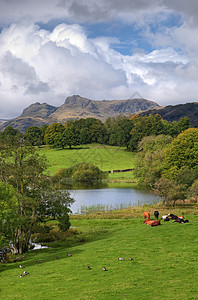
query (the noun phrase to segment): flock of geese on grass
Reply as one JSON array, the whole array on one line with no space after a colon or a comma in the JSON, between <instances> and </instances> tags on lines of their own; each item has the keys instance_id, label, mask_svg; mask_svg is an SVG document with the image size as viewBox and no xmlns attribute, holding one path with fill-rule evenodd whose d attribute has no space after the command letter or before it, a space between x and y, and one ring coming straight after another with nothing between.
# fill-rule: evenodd
<instances>
[{"instance_id":1,"label":"flock of geese on grass","mask_svg":"<svg viewBox=\"0 0 198 300\"><path fill-rule=\"evenodd\" d=\"M24 271L23 274L20 275L20 278L24 277L30 274L28 273L30 272ZM22 269L26 268L22 265L19 265L20 270L21 269ZM104 271L107 271L107 268L106 267L102 267L103 272ZM123 261L124 259L123 257L119 257L118 260ZM69 253L68 252L67 256L70 257L73 255ZM91 268L88 264L87 269L90 270L91 270ZM41 263L41 260L37 260L36 263ZM128 257L130 258L128 259L132 261L133 259L132 257ZM56 259L59 259L59 256L56 256Z\"/></svg>"}]
</instances>

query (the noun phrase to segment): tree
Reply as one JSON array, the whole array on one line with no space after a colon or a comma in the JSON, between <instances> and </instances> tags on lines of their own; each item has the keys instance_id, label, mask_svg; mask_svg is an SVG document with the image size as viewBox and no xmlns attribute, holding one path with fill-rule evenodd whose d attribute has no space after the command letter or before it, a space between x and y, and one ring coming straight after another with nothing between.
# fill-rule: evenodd
<instances>
[{"instance_id":1,"label":"tree","mask_svg":"<svg viewBox=\"0 0 198 300\"><path fill-rule=\"evenodd\" d=\"M145 137L139 142L138 147L138 152L136 156L135 170L134 172L140 184L148 187L152 187L156 181L160 179L163 169L163 162L165 157L165 153L164 151L167 146L171 143L172 139L170 136L163 135L160 135L156 136L149 136Z\"/></svg>"},{"instance_id":2,"label":"tree","mask_svg":"<svg viewBox=\"0 0 198 300\"><path fill-rule=\"evenodd\" d=\"M50 178L43 174L47 167L46 157L38 155L33 147L27 146L23 140L21 140L9 147L5 144L1 145L0 150L0 177L1 181L10 185L15 189L15 197L10 199L12 200L16 198L17 200L11 211L7 213L7 217L11 214L17 216L17 221L15 224L17 228L12 239L13 248L16 253L22 253L28 250L31 235L35 224L45 221L53 217L62 218L68 213L68 206L73 200L69 195L69 193L63 193L59 191L55 191Z\"/></svg>"},{"instance_id":3,"label":"tree","mask_svg":"<svg viewBox=\"0 0 198 300\"><path fill-rule=\"evenodd\" d=\"M98 167L90 163L83 163L73 166L72 171L72 177L75 181L85 183L92 183L100 181L105 177L105 173L101 171Z\"/></svg>"},{"instance_id":4,"label":"tree","mask_svg":"<svg viewBox=\"0 0 198 300\"><path fill-rule=\"evenodd\" d=\"M173 181L171 181L165 178L160 178L154 185L154 186L153 190L156 195L160 196L160 197L164 204L168 204L173 203L173 206L175 206L175 202L178 200L184 200L186 195L186 186L184 185L178 185Z\"/></svg>"},{"instance_id":5,"label":"tree","mask_svg":"<svg viewBox=\"0 0 198 300\"><path fill-rule=\"evenodd\" d=\"M23 135L19 130L12 127L13 126L8 126L4 129L3 133L3 137L2 135L3 140L7 142L7 143L11 143L12 144L15 140L19 140L18 139L23 137Z\"/></svg>"},{"instance_id":6,"label":"tree","mask_svg":"<svg viewBox=\"0 0 198 300\"><path fill-rule=\"evenodd\" d=\"M192 197L196 198L198 204L198 178L197 181L196 179L190 188L189 187L188 194L191 198Z\"/></svg>"},{"instance_id":7,"label":"tree","mask_svg":"<svg viewBox=\"0 0 198 300\"><path fill-rule=\"evenodd\" d=\"M198 129L196 128L191 128L186 130L177 136L172 142L170 146L166 149L164 165L165 169L163 175L167 178L175 180L178 176L178 173L181 168L186 167L189 169L194 169L194 170L198 169Z\"/></svg>"},{"instance_id":8,"label":"tree","mask_svg":"<svg viewBox=\"0 0 198 300\"><path fill-rule=\"evenodd\" d=\"M45 144L55 146L56 148L57 144L57 143L60 139L65 128L63 127L65 126L60 123L54 123L52 124L46 128L44 139Z\"/></svg>"},{"instance_id":9,"label":"tree","mask_svg":"<svg viewBox=\"0 0 198 300\"><path fill-rule=\"evenodd\" d=\"M0 248L6 247L10 242L15 243L16 235L20 220L19 221L18 212L19 208L18 206L17 195L13 187L5 183L1 182L0 183Z\"/></svg>"},{"instance_id":10,"label":"tree","mask_svg":"<svg viewBox=\"0 0 198 300\"><path fill-rule=\"evenodd\" d=\"M106 120L104 126L105 124L106 131L108 134L108 144L118 146L124 146L128 148L129 141L131 137L130 133L133 127L133 122L128 118L124 116L119 116L116 118L109 118Z\"/></svg>"},{"instance_id":11,"label":"tree","mask_svg":"<svg viewBox=\"0 0 198 300\"><path fill-rule=\"evenodd\" d=\"M81 142L80 137L80 133L78 129L74 126L70 127L66 127L64 130L57 143L57 145L61 146L63 148L67 146L69 146L70 150L71 149L73 145L74 146L80 145Z\"/></svg>"},{"instance_id":12,"label":"tree","mask_svg":"<svg viewBox=\"0 0 198 300\"><path fill-rule=\"evenodd\" d=\"M39 146L43 144L43 139L41 131L39 127L35 126L30 126L32 127L28 127L25 133L25 137L26 141L30 143L33 146Z\"/></svg>"}]
</instances>

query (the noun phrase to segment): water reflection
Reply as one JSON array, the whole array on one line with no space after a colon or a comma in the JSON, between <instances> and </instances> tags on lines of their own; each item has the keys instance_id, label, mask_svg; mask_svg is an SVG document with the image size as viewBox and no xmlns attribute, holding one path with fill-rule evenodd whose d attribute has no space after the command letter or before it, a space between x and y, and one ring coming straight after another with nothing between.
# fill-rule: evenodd
<instances>
[{"instance_id":1,"label":"water reflection","mask_svg":"<svg viewBox=\"0 0 198 300\"><path fill-rule=\"evenodd\" d=\"M159 202L159 197L156 196L146 191L140 190L133 188L129 186L128 188L124 187L120 188L119 187L101 188L97 188L93 189L93 188L70 190L69 191L71 195L76 201L71 205L71 210L73 214L80 214L89 211L92 209L105 211L106 210L119 209L137 205L140 206L144 204L148 204L155 203Z\"/></svg>"}]
</instances>

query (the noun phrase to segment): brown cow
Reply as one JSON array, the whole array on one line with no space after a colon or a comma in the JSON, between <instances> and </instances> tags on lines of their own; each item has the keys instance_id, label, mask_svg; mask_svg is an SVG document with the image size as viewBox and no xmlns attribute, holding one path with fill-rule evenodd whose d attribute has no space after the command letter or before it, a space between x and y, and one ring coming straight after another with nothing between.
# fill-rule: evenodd
<instances>
[{"instance_id":1,"label":"brown cow","mask_svg":"<svg viewBox=\"0 0 198 300\"><path fill-rule=\"evenodd\" d=\"M149 219L145 219L147 220L144 220L143 224L151 225L154 220Z\"/></svg>"},{"instance_id":2,"label":"brown cow","mask_svg":"<svg viewBox=\"0 0 198 300\"><path fill-rule=\"evenodd\" d=\"M160 220L155 220L147 219L143 221L143 224L151 225L152 227L155 226L161 225Z\"/></svg>"},{"instance_id":3,"label":"brown cow","mask_svg":"<svg viewBox=\"0 0 198 300\"><path fill-rule=\"evenodd\" d=\"M148 212L144 212L144 219L150 219L150 213Z\"/></svg>"},{"instance_id":4,"label":"brown cow","mask_svg":"<svg viewBox=\"0 0 198 300\"><path fill-rule=\"evenodd\" d=\"M155 226L161 225L160 220L155 220L150 224L152 227Z\"/></svg>"}]
</instances>

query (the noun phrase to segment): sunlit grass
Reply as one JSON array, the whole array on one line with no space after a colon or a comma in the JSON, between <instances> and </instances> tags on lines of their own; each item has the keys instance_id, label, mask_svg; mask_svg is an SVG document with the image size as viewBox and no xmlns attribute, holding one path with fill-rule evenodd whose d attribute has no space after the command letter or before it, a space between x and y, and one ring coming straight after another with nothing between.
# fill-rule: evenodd
<instances>
[{"instance_id":1,"label":"sunlit grass","mask_svg":"<svg viewBox=\"0 0 198 300\"><path fill-rule=\"evenodd\" d=\"M69 238L64 242L51 243L48 249L32 251L27 254L22 263L30 274L23 278L18 277L21 273L18 263L0 265L0 294L2 300L6 299L72 299L114 299L173 299L197 299L198 292L197 287L198 263L196 255L198 250L197 235L198 228L197 215L185 215L191 223L181 224L171 222L162 222L162 226L152 227L142 224L143 216L119 218L114 211L110 220L110 215L102 219L96 216L89 219L89 216L75 216L71 218L72 225L81 233ZM117 257L124 257L124 261L119 261ZM39 258L43 262L39 264L35 263ZM108 271L101 270L104 265ZM134 260L129 260L130 255ZM88 264L92 269L87 269ZM68 257L69 252L72 256Z\"/></svg>"},{"instance_id":2,"label":"sunlit grass","mask_svg":"<svg viewBox=\"0 0 198 300\"><path fill-rule=\"evenodd\" d=\"M86 162L92 163L97 166L103 171L108 171L120 169L128 169L134 167L134 153L126 151L126 148L96 144L92 144L90 145L84 145L71 149L56 149L50 148L46 146L38 149L40 154L45 154L50 165L48 169L49 173L52 175L61 168L67 168L71 166L79 163Z\"/></svg>"}]
</instances>

